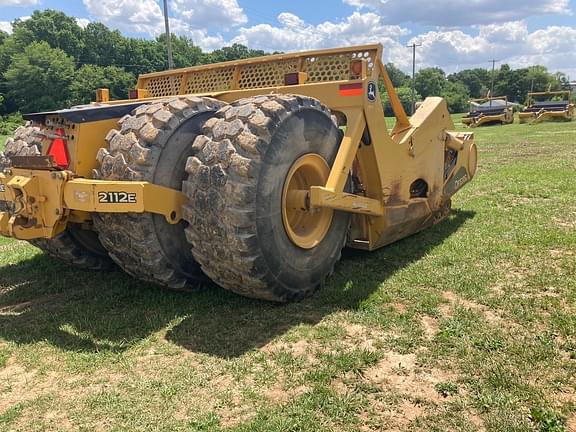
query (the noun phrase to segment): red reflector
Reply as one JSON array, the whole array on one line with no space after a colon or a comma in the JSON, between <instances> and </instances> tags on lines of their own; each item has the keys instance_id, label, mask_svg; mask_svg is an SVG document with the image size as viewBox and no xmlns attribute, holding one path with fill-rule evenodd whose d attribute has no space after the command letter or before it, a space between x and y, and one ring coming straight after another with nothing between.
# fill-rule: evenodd
<instances>
[{"instance_id":1,"label":"red reflector","mask_svg":"<svg viewBox=\"0 0 576 432\"><path fill-rule=\"evenodd\" d=\"M60 138L54 138L48 150L48 155L52 156L55 162L58 167L64 169L68 168L69 164L69 156L67 147L67 143L65 137L65 131L61 128L56 130L56 134Z\"/></svg>"},{"instance_id":2,"label":"red reflector","mask_svg":"<svg viewBox=\"0 0 576 432\"><path fill-rule=\"evenodd\" d=\"M361 83L355 83L353 84L343 84L339 86L339 92L340 96L362 96L363 94L363 84Z\"/></svg>"}]
</instances>

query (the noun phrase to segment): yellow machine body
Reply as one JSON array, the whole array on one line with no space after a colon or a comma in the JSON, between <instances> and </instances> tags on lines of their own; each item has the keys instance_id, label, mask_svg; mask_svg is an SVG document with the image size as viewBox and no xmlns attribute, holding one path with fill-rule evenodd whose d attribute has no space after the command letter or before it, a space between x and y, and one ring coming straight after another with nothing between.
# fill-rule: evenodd
<instances>
[{"instance_id":1,"label":"yellow machine body","mask_svg":"<svg viewBox=\"0 0 576 432\"><path fill-rule=\"evenodd\" d=\"M470 100L470 112L462 118L462 123L472 128L495 123L508 124L512 124L514 121L514 112L512 106L509 106L507 96L501 97L490 97ZM499 105L484 107L477 109L473 109L473 103L477 103L480 104L494 101L504 101L505 105L503 106Z\"/></svg>"},{"instance_id":2,"label":"yellow machine body","mask_svg":"<svg viewBox=\"0 0 576 432\"><path fill-rule=\"evenodd\" d=\"M534 124L549 120L558 120L569 121L573 120L575 107L573 103L570 103L571 91L548 91L546 92L532 92L528 93L526 109L519 113L520 123L529 123ZM544 99L544 102L539 102L535 99ZM562 100L553 100L556 98L566 98Z\"/></svg>"},{"instance_id":3,"label":"yellow machine body","mask_svg":"<svg viewBox=\"0 0 576 432\"><path fill-rule=\"evenodd\" d=\"M356 47L271 56L142 75L130 100L108 101L107 91L99 91L95 109L119 108L140 105L180 95L211 97L230 103L248 97L274 93L300 95L316 98L329 108L336 117L344 135L335 161L332 165L325 185L312 187L303 196L313 207L334 209L355 214L349 236L349 245L356 248L373 250L418 231L442 219L451 196L471 180L476 171L477 151L472 134L450 132L454 127L444 99L435 97L427 98L412 117L408 118L381 61L382 45ZM57 128L65 130L71 162L67 169L59 169L49 164L40 167L36 156L0 173L0 201L6 201L9 210L0 213L0 234L21 239L52 238L62 231L69 222L89 221L93 212L134 213L150 212L163 215L171 224L180 221L184 195L178 191L145 182L105 181L92 179L92 170L97 168L97 150L107 146L105 138L120 117L94 121L70 121L68 114L55 112L43 115L38 124L48 140ZM391 132L387 129L378 87L382 81L396 116L396 123ZM348 193L346 187L351 176L358 185L361 192Z\"/></svg>"}]
</instances>

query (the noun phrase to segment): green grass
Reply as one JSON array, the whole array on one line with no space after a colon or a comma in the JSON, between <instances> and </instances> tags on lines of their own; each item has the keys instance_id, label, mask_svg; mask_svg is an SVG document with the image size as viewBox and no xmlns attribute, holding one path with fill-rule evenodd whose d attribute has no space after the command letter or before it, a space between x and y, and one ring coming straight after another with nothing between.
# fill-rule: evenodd
<instances>
[{"instance_id":1,"label":"green grass","mask_svg":"<svg viewBox=\"0 0 576 432\"><path fill-rule=\"evenodd\" d=\"M463 431L564 431L576 427L576 189L576 126L576 122L486 127L474 130L479 148L479 171L474 181L455 197L452 216L441 224L374 253L347 252L328 284L316 296L301 303L281 306L241 298L211 286L196 295L165 292L120 273L104 274L75 270L47 257L26 243L0 238L0 430L233 431L378 431L382 430Z\"/></svg>"}]
</instances>

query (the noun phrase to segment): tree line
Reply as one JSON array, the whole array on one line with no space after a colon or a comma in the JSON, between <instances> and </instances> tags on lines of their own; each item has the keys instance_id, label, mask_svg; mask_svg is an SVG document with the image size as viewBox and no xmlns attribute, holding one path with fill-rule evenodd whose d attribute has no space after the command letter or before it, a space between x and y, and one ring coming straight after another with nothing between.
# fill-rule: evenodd
<instances>
[{"instance_id":1,"label":"tree line","mask_svg":"<svg viewBox=\"0 0 576 432\"><path fill-rule=\"evenodd\" d=\"M95 89L102 87L110 88L111 98L126 98L128 89L133 88L138 74L167 70L165 34L150 40L123 36L119 31L112 30L100 23L90 23L82 29L74 18L54 10L34 11L30 19L14 21L12 35L0 31L0 116L12 113L41 111L88 103L93 100ZM447 75L440 68L424 68L417 73L415 83L418 101L430 95L446 97L451 112L467 111L469 99L485 96L494 79L494 95L506 95L509 100L522 103L530 90L558 89L567 85L567 77L560 73L552 74L542 65L513 70L507 65L502 65L494 75L484 69L470 69ZM175 67L183 67L266 55L264 51L250 49L238 43L209 53L203 52L189 37L171 35ZM405 107L409 112L412 98L411 78L392 64L388 64L387 69ZM387 114L391 111L384 92L383 101Z\"/></svg>"},{"instance_id":2,"label":"tree line","mask_svg":"<svg viewBox=\"0 0 576 432\"><path fill-rule=\"evenodd\" d=\"M538 65L513 70L508 64L503 64L500 68L495 70L494 74L486 69L480 68L468 69L447 75L442 69L436 67L420 69L415 76L416 101L420 101L429 96L441 96L446 99L450 112L455 113L466 112L469 107L469 100L486 97L489 93L493 83L493 96L506 96L510 102L522 104L526 103L527 93L531 91L554 91L569 88L569 79L564 73L550 73L545 66ZM412 100L412 78L390 63L385 66L407 112L410 112ZM387 115L393 115L387 96L383 95L384 106Z\"/></svg>"},{"instance_id":3,"label":"tree line","mask_svg":"<svg viewBox=\"0 0 576 432\"><path fill-rule=\"evenodd\" d=\"M0 115L17 111L26 112L47 110L87 103L93 100L95 88L108 87L112 98L126 98L128 89L134 88L138 74L167 70L166 45L166 35L150 40L123 36L119 31L112 30L100 23L89 23L84 29L79 26L74 18L56 10L35 11L26 21L16 20L13 24L13 31L10 35L0 31ZM266 55L265 51L249 49L238 44L205 53L188 37L171 35L175 67L183 67Z\"/></svg>"}]
</instances>

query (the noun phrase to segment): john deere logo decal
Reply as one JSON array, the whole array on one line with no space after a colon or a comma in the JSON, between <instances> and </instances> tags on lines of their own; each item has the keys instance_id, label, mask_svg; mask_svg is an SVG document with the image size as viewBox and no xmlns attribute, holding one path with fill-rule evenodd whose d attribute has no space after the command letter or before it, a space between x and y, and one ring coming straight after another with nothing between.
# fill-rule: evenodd
<instances>
[{"instance_id":1,"label":"john deere logo decal","mask_svg":"<svg viewBox=\"0 0 576 432\"><path fill-rule=\"evenodd\" d=\"M367 97L370 102L374 102L376 101L377 93L377 88L375 83L373 82L369 82L367 86Z\"/></svg>"}]
</instances>

